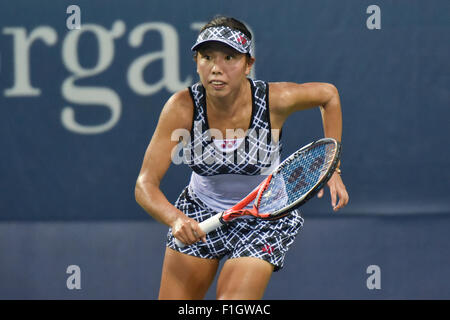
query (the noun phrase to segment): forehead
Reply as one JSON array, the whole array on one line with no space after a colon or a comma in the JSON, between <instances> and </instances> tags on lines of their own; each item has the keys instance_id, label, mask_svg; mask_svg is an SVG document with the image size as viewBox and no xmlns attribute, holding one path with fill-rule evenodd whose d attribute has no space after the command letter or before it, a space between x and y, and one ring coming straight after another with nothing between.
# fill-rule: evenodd
<instances>
[{"instance_id":1,"label":"forehead","mask_svg":"<svg viewBox=\"0 0 450 320\"><path fill-rule=\"evenodd\" d=\"M208 41L200 46L198 49L199 54L206 53L215 52L219 52L227 54L242 54L233 48L221 42L215 41Z\"/></svg>"}]
</instances>

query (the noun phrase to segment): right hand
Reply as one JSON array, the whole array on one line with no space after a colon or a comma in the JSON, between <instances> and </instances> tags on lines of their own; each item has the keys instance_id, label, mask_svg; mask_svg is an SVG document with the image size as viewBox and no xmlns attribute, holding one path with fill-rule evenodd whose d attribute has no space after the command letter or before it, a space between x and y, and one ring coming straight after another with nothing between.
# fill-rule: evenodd
<instances>
[{"instance_id":1,"label":"right hand","mask_svg":"<svg viewBox=\"0 0 450 320\"><path fill-rule=\"evenodd\" d=\"M198 222L195 220L190 218L183 214L183 215L176 219L171 227L172 227L172 232L173 236L185 244L188 245L195 243L201 240L206 244L206 235L201 229Z\"/></svg>"}]
</instances>

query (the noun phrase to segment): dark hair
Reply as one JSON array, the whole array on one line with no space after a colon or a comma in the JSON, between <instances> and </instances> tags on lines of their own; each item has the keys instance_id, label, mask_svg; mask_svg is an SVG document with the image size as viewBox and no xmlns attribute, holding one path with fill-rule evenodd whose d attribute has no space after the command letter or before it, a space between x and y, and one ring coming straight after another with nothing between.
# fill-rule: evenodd
<instances>
[{"instance_id":1,"label":"dark hair","mask_svg":"<svg viewBox=\"0 0 450 320\"><path fill-rule=\"evenodd\" d=\"M252 35L251 33L244 23L234 18L220 15L217 15L202 27L199 33L200 33L206 29L212 27L225 26L233 29L238 30L245 34L250 40L252 39Z\"/></svg>"}]
</instances>

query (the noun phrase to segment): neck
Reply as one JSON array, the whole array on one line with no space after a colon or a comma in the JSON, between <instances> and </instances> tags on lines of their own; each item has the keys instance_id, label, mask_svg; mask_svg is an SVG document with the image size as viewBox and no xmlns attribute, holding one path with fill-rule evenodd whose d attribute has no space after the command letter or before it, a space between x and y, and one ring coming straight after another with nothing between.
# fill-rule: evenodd
<instances>
[{"instance_id":1,"label":"neck","mask_svg":"<svg viewBox=\"0 0 450 320\"><path fill-rule=\"evenodd\" d=\"M218 113L223 113L232 114L236 111L240 109L243 104L247 101L248 97L248 92L251 91L249 82L247 78L245 78L237 89L232 91L227 95L223 97L219 97L210 95L207 95L206 98L208 109L213 110Z\"/></svg>"}]
</instances>

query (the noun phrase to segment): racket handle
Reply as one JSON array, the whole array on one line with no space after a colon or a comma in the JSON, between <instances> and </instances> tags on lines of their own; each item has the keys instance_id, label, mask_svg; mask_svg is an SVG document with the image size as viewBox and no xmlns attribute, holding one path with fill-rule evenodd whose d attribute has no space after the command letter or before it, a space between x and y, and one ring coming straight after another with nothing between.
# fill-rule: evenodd
<instances>
[{"instance_id":1,"label":"racket handle","mask_svg":"<svg viewBox=\"0 0 450 320\"><path fill-rule=\"evenodd\" d=\"M220 218L224 212L220 212L215 215L200 223L199 224L200 229L207 234L208 233L218 228L223 225L223 224ZM181 248L185 247L186 245L179 240L175 238L175 242L178 247Z\"/></svg>"}]
</instances>

